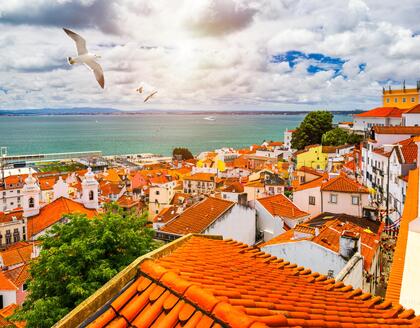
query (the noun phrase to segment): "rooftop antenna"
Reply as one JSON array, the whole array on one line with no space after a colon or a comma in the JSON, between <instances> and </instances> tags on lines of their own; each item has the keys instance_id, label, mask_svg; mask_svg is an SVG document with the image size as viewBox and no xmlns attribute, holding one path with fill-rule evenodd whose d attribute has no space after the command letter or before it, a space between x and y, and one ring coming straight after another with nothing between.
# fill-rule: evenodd
<instances>
[{"instance_id":1,"label":"rooftop antenna","mask_svg":"<svg viewBox=\"0 0 420 328\"><path fill-rule=\"evenodd\" d=\"M403 90L405 93L406 90L405 79L403 82Z\"/></svg>"},{"instance_id":2,"label":"rooftop antenna","mask_svg":"<svg viewBox=\"0 0 420 328\"><path fill-rule=\"evenodd\" d=\"M389 92L390 93L392 93L391 88L390 84L389 86L388 84Z\"/></svg>"}]
</instances>

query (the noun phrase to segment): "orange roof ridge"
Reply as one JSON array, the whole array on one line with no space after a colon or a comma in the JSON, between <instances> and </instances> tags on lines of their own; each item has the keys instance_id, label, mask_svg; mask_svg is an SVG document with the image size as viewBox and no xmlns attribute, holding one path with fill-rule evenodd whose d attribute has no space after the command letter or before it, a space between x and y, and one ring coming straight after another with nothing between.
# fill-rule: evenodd
<instances>
[{"instance_id":1,"label":"orange roof ridge","mask_svg":"<svg viewBox=\"0 0 420 328\"><path fill-rule=\"evenodd\" d=\"M400 305L392 303L336 281L318 273L263 252L259 249L233 240L221 240L192 235L181 244L171 246L170 254L165 254L161 257L145 259L138 264L138 278L129 283L115 298L98 312L99 316L87 327L96 328L117 325L151 327L199 326L206 323L205 327L289 327L293 326L318 327L374 327L417 327L420 317L415 317L414 311L405 309Z\"/></svg>"},{"instance_id":2,"label":"orange roof ridge","mask_svg":"<svg viewBox=\"0 0 420 328\"><path fill-rule=\"evenodd\" d=\"M396 245L387 288L385 296L387 300L394 302L399 302L403 276L407 243L409 223L418 216L419 179L419 168L409 171L409 181L406 195L407 195L405 206L401 220L399 232Z\"/></svg>"}]
</instances>

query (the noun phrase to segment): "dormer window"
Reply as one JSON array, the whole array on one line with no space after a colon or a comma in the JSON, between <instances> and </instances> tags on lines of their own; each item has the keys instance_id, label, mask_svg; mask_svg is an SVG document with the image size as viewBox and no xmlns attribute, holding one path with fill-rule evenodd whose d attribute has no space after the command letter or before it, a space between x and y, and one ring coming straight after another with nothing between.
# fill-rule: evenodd
<instances>
[{"instance_id":1,"label":"dormer window","mask_svg":"<svg viewBox=\"0 0 420 328\"><path fill-rule=\"evenodd\" d=\"M29 199L29 208L34 208L34 198L32 197L30 198Z\"/></svg>"}]
</instances>

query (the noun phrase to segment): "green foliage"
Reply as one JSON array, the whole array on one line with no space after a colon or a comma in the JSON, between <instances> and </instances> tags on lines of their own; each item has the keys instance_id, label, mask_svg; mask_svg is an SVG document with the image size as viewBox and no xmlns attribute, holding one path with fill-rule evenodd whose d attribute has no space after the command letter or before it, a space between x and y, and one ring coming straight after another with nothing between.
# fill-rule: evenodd
<instances>
[{"instance_id":1,"label":"green foliage","mask_svg":"<svg viewBox=\"0 0 420 328\"><path fill-rule=\"evenodd\" d=\"M292 139L291 144L293 149L302 149L306 146L314 144L320 144L324 133L332 129L332 124L333 116L330 112L324 111L315 111L306 115L304 119L296 130L292 135Z\"/></svg>"},{"instance_id":2,"label":"green foliage","mask_svg":"<svg viewBox=\"0 0 420 328\"><path fill-rule=\"evenodd\" d=\"M328 146L337 146L347 144L356 144L360 143L363 139L363 137L359 135L352 133L340 128L335 128L325 133L322 138L322 144Z\"/></svg>"},{"instance_id":3,"label":"green foliage","mask_svg":"<svg viewBox=\"0 0 420 328\"><path fill-rule=\"evenodd\" d=\"M89 219L82 215L74 214L68 216L68 223L54 225L49 234L42 238L42 250L39 257L32 262L30 271L31 277L28 283L28 296L21 309L11 319L27 321L27 327L50 327L114 276L125 267L138 257L151 251L160 245L153 240L154 231L146 227L146 219L144 215L140 217L133 212L125 212L115 204L111 204L107 208L105 213L93 219Z\"/></svg>"},{"instance_id":4,"label":"green foliage","mask_svg":"<svg viewBox=\"0 0 420 328\"><path fill-rule=\"evenodd\" d=\"M179 147L173 149L173 156L174 158L180 156L182 160L186 160L194 158L194 157L188 148L183 148Z\"/></svg>"},{"instance_id":5,"label":"green foliage","mask_svg":"<svg viewBox=\"0 0 420 328\"><path fill-rule=\"evenodd\" d=\"M64 163L58 162L51 162L47 163L37 164L37 168L38 168L40 172L73 172L79 170L85 169L86 167L82 164L75 162L68 162Z\"/></svg>"}]
</instances>

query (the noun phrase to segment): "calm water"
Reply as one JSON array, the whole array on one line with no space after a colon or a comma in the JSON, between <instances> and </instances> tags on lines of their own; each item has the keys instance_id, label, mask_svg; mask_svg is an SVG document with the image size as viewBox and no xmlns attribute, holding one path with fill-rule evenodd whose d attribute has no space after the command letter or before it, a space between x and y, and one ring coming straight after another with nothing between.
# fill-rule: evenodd
<instances>
[{"instance_id":1,"label":"calm water","mask_svg":"<svg viewBox=\"0 0 420 328\"><path fill-rule=\"evenodd\" d=\"M155 114L153 115L119 116L54 116L0 117L0 146L7 146L9 154L20 154L62 152L99 150L106 154L142 153L147 152L169 155L174 147L181 146L186 146L194 153L226 146L231 147L241 147L256 143L260 143L264 140L283 140L283 133L286 128L294 128L300 123L305 115L213 115L214 121L205 120L206 115L189 115ZM350 120L347 115L336 115L334 121Z\"/></svg>"}]
</instances>

